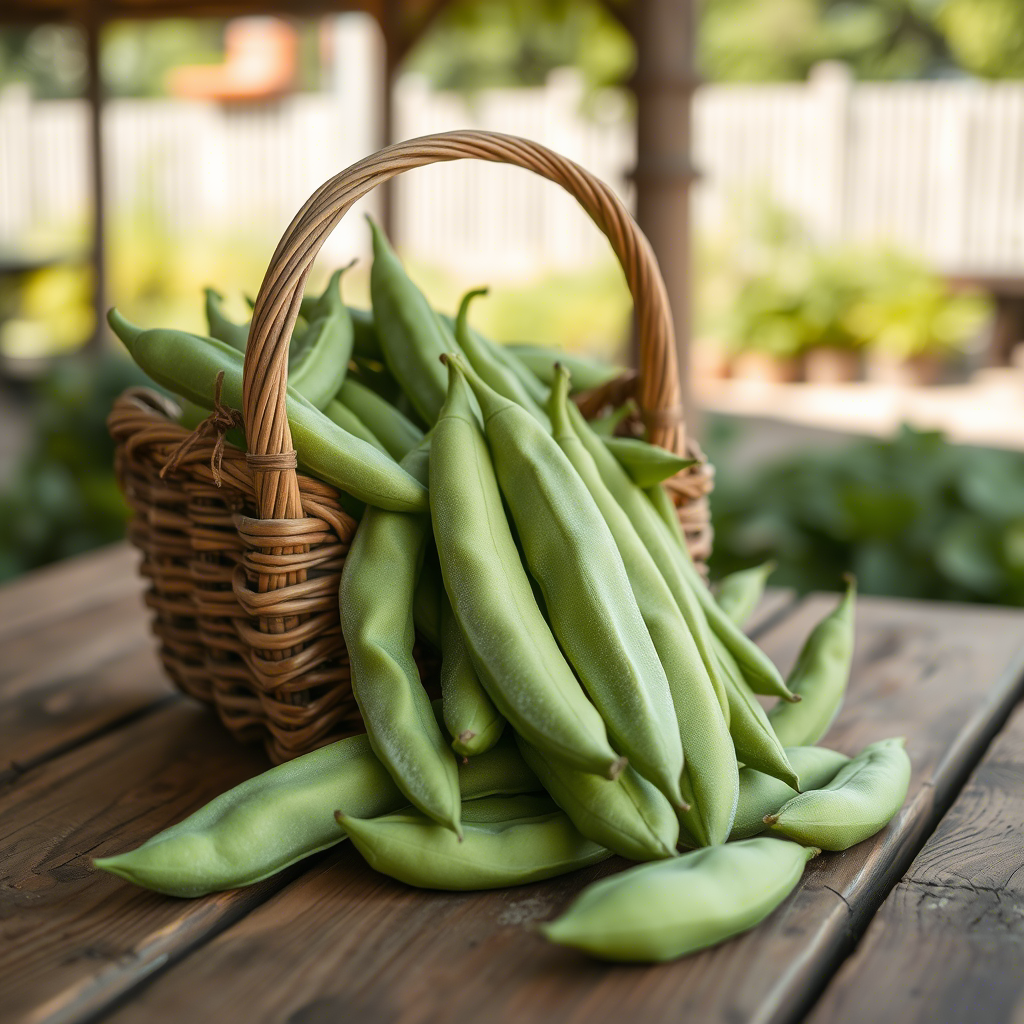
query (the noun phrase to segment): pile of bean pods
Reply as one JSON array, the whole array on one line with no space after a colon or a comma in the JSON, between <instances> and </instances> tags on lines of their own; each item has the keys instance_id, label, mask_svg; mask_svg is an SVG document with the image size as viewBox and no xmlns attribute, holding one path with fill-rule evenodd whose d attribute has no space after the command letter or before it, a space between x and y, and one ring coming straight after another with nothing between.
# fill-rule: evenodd
<instances>
[{"instance_id":1,"label":"pile of bean pods","mask_svg":"<svg viewBox=\"0 0 1024 1024\"><path fill-rule=\"evenodd\" d=\"M304 298L290 348L287 412L300 467L337 487L360 521L341 576L339 604L354 693L367 730L253 777L131 852L95 861L98 867L161 893L188 898L254 883L347 838L373 868L416 887L467 890L523 884L617 856L643 863L594 883L543 932L549 939L613 960L663 961L717 943L756 924L784 900L818 851L846 849L883 829L906 797L911 767L899 738L874 743L852 758L817 745L842 704L852 659L855 583L812 631L788 680L740 629L760 600L770 565L728 576L712 595L690 558L663 481L688 464L671 453L613 433L628 408L587 423L570 395L612 379L618 369L539 347L495 345L469 326L470 292L453 320L434 311L408 276L380 230L373 225L372 312L346 307L336 273L322 296ZM183 401L182 423L197 424L220 401L240 408L247 325L231 321L212 289L205 294L210 337L134 327L112 310L109 321L142 369ZM441 653L440 700L431 702L413 657L417 641ZM757 695L778 699L766 713Z\"/></svg>"}]
</instances>

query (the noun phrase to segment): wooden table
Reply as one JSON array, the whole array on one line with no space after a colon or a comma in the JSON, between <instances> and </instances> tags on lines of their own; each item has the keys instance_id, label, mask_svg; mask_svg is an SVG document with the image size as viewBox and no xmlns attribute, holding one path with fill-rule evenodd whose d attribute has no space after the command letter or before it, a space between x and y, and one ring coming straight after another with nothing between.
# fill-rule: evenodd
<instances>
[{"instance_id":1,"label":"wooden table","mask_svg":"<svg viewBox=\"0 0 1024 1024\"><path fill-rule=\"evenodd\" d=\"M849 753L880 737L905 734L914 772L907 803L887 831L843 854L824 855L812 862L798 890L761 927L722 946L674 964L652 968L607 966L545 943L530 926L556 913L585 883L622 865L616 861L545 883L479 895L418 892L372 872L348 843L248 889L185 902L146 892L91 868L91 858L129 849L267 765L261 750L239 748L207 710L173 692L157 667L130 550L120 546L34 574L0 592L0 1022L159 1022L485 1022L791 1022L1024 1022L1024 705L1019 706L1024 672L1024 610L865 598L859 604L856 658L849 700L827 741ZM787 670L809 628L836 598L772 593L758 613L754 632L783 669Z\"/></svg>"}]
</instances>

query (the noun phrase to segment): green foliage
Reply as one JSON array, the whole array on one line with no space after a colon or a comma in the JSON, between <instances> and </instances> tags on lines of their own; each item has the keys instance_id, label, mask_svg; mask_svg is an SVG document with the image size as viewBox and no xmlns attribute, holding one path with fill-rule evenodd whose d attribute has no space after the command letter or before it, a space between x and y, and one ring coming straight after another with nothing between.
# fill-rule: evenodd
<instances>
[{"instance_id":1,"label":"green foliage","mask_svg":"<svg viewBox=\"0 0 1024 1024\"><path fill-rule=\"evenodd\" d=\"M704 274L697 280L697 319L700 333L728 351L758 350L782 359L797 356L813 347L874 348L900 358L923 354L945 355L962 350L983 324L989 312L989 303L977 295L952 292L943 279L921 262L882 247L852 246L824 248L817 245L794 217L768 204L755 203L731 236L708 248L706 257L699 262Z\"/></svg>"},{"instance_id":2,"label":"green foliage","mask_svg":"<svg viewBox=\"0 0 1024 1024\"><path fill-rule=\"evenodd\" d=\"M994 79L1024 77L1024 7L1019 0L945 0L938 9L937 24L944 33L953 53L961 67L979 76Z\"/></svg>"},{"instance_id":3,"label":"green foliage","mask_svg":"<svg viewBox=\"0 0 1024 1024\"><path fill-rule=\"evenodd\" d=\"M472 92L486 87L542 85L550 72L558 67L575 66L581 70L588 85L594 87L623 81L633 67L633 45L625 30L598 0L465 0L449 7L408 58L405 69L424 74L436 88Z\"/></svg>"},{"instance_id":4,"label":"green foliage","mask_svg":"<svg viewBox=\"0 0 1024 1024\"><path fill-rule=\"evenodd\" d=\"M973 601L1024 605L1024 454L948 445L940 434L904 428L891 441L858 440L838 449L789 456L753 471L730 471L730 443L721 428L708 441L717 472L712 511L716 533L711 575L716 576L772 558L780 564L772 584L806 590L839 588L841 573L853 570L864 593L942 600Z\"/></svg>"},{"instance_id":5,"label":"green foliage","mask_svg":"<svg viewBox=\"0 0 1024 1024\"><path fill-rule=\"evenodd\" d=\"M107 355L95 360L75 359L60 363L39 383L32 443L0 494L0 580L11 578L33 568L122 538L128 511L113 474L113 444L104 425L114 398L130 385L150 383L139 370L124 357Z\"/></svg>"}]
</instances>

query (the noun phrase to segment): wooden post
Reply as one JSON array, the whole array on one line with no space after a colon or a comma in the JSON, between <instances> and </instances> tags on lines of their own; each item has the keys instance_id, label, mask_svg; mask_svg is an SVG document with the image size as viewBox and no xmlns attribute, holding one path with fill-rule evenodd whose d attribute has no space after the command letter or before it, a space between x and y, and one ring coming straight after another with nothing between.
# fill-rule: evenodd
<instances>
[{"instance_id":1,"label":"wooden post","mask_svg":"<svg viewBox=\"0 0 1024 1024\"><path fill-rule=\"evenodd\" d=\"M103 94L100 41L103 22L100 0L86 4L83 24L87 66L86 96L88 107L88 149L91 177L93 216L90 257L93 273L93 305L95 317L94 331L86 350L99 351L105 332L107 300L106 295L104 161L102 134L102 116Z\"/></svg>"},{"instance_id":2,"label":"wooden post","mask_svg":"<svg viewBox=\"0 0 1024 1024\"><path fill-rule=\"evenodd\" d=\"M637 163L633 174L637 192L637 218L659 261L673 309L682 398L691 430L694 419L689 404L689 339L690 241L689 186L695 175L690 159L690 104L696 81L693 53L694 27L693 0L635 0L632 12L632 31L636 45L637 69L633 84L637 102Z\"/></svg>"}]
</instances>

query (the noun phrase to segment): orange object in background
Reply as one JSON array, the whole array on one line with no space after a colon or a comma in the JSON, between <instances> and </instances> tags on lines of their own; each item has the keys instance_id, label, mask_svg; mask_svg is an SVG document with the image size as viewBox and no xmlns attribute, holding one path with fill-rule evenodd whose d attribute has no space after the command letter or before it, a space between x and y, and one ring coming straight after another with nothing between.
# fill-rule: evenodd
<instances>
[{"instance_id":1,"label":"orange object in background","mask_svg":"<svg viewBox=\"0 0 1024 1024\"><path fill-rule=\"evenodd\" d=\"M277 97L289 91L295 81L298 55L298 36L294 27L286 21L271 17L255 17L229 20L225 32L225 60L224 64L183 66L172 70L168 76L168 90L172 95L183 98L239 102L257 101Z\"/></svg>"}]
</instances>

